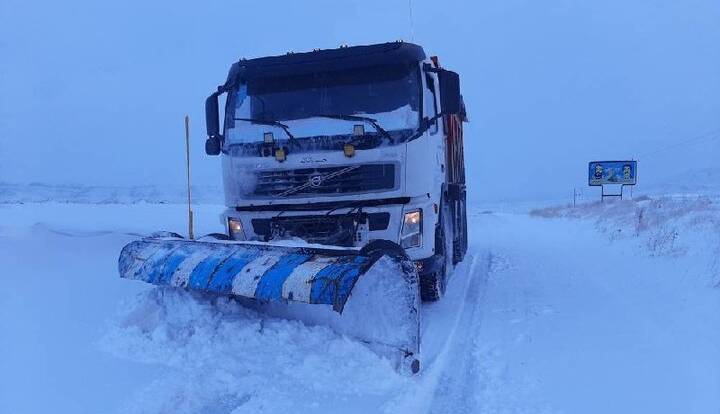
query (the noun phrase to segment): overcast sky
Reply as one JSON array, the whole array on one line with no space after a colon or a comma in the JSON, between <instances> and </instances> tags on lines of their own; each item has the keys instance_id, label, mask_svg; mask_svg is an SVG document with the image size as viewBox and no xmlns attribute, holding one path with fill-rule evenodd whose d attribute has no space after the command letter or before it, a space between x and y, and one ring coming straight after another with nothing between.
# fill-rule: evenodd
<instances>
[{"instance_id":1,"label":"overcast sky","mask_svg":"<svg viewBox=\"0 0 720 414\"><path fill-rule=\"evenodd\" d=\"M572 194L572 187L586 185L586 162L595 159L639 158L639 184L656 184L683 170L720 167L720 0L563 0L412 1L414 37L411 30L408 1L216 1L200 2L129 0L115 2L0 0L0 181L126 185L183 183L183 114L188 113L192 120L195 183L219 184L219 158L204 156L203 100L225 77L230 64L239 58L403 39L422 44L428 54L438 54L443 65L459 72L471 123L466 128L468 183L474 199L489 200L543 198Z\"/></svg>"}]
</instances>

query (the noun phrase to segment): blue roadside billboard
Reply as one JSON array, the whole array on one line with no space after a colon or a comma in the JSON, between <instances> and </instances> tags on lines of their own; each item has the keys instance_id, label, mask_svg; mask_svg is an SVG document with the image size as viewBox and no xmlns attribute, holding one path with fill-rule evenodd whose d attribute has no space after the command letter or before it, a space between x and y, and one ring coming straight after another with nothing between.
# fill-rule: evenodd
<instances>
[{"instance_id":1,"label":"blue roadside billboard","mask_svg":"<svg viewBox=\"0 0 720 414\"><path fill-rule=\"evenodd\" d=\"M589 177L589 186L616 185L635 185L637 177L637 161L591 161L588 169Z\"/></svg>"}]
</instances>

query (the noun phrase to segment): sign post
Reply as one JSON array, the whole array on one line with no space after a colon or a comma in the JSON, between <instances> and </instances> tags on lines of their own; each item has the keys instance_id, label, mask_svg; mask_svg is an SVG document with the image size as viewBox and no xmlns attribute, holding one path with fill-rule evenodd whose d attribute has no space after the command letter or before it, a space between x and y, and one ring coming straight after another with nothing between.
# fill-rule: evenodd
<instances>
[{"instance_id":1,"label":"sign post","mask_svg":"<svg viewBox=\"0 0 720 414\"><path fill-rule=\"evenodd\" d=\"M632 186L636 185L637 177L637 161L632 160L628 161L593 161L589 163L588 172L589 186L601 186L601 199L603 202L605 197L623 197L623 190L625 186ZM620 187L620 193L606 193L605 186Z\"/></svg>"}]
</instances>

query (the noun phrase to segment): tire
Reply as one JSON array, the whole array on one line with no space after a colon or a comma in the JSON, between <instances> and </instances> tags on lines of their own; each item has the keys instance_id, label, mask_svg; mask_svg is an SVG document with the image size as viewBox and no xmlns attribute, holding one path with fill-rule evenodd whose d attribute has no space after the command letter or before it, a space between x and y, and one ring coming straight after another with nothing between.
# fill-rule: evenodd
<instances>
[{"instance_id":1,"label":"tire","mask_svg":"<svg viewBox=\"0 0 720 414\"><path fill-rule=\"evenodd\" d=\"M424 302L434 302L439 300L445 293L446 275L446 268L444 264L443 267L440 271L431 273L423 276L420 279L420 286L421 300Z\"/></svg>"},{"instance_id":2,"label":"tire","mask_svg":"<svg viewBox=\"0 0 720 414\"><path fill-rule=\"evenodd\" d=\"M442 256L442 266L440 270L426 275L420 278L420 288L422 301L427 302L433 302L437 301L444 296L446 288L449 271L452 267L453 250L452 245L452 238L447 236L449 227L448 216L449 212L446 207L441 210L440 224L437 228L435 238L435 253Z\"/></svg>"},{"instance_id":3,"label":"tire","mask_svg":"<svg viewBox=\"0 0 720 414\"><path fill-rule=\"evenodd\" d=\"M463 192L460 200L459 209L460 228L459 229L461 233L459 238L455 235L456 240L454 248L453 263L454 265L463 261L467 251L468 237L467 222L466 193Z\"/></svg>"}]
</instances>

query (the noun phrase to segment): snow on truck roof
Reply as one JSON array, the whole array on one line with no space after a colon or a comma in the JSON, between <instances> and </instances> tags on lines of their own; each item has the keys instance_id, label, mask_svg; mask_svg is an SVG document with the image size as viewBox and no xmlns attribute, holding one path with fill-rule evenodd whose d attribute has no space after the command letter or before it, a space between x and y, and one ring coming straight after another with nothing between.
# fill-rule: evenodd
<instances>
[{"instance_id":1,"label":"snow on truck roof","mask_svg":"<svg viewBox=\"0 0 720 414\"><path fill-rule=\"evenodd\" d=\"M249 59L242 59L232 65L228 75L226 86L233 84L240 79L245 80L257 78L294 75L303 73L326 72L348 68L367 67L382 65L403 64L411 64L424 60L426 56L423 50L419 45L399 41L388 43L347 47L342 47L335 49L315 50L310 52L294 53Z\"/></svg>"}]
</instances>

